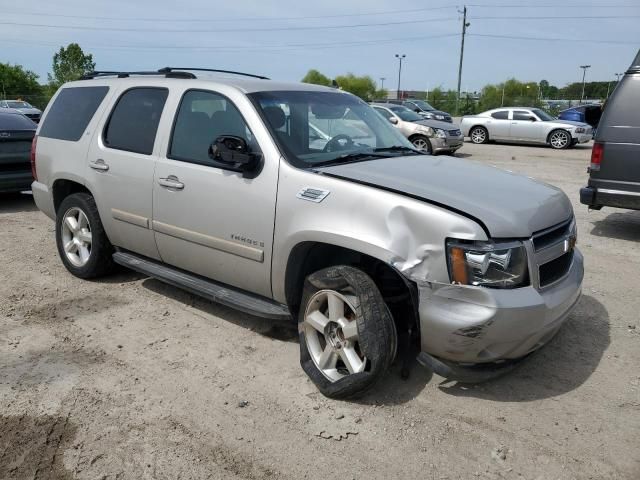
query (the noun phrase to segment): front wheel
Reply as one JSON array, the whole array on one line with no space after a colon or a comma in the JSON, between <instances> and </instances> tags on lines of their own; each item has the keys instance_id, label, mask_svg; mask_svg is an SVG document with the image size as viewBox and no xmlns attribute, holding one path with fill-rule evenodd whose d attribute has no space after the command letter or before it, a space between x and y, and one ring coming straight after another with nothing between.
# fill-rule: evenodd
<instances>
[{"instance_id":1,"label":"front wheel","mask_svg":"<svg viewBox=\"0 0 640 480\"><path fill-rule=\"evenodd\" d=\"M549 143L553 149L564 149L569 148L572 144L572 139L569 133L564 130L555 130L550 134L549 139Z\"/></svg>"},{"instance_id":2,"label":"front wheel","mask_svg":"<svg viewBox=\"0 0 640 480\"><path fill-rule=\"evenodd\" d=\"M86 193L75 193L65 198L61 203L57 211L56 226L56 243L61 260L69 272L80 278L95 278L111 272L115 268L112 259L113 248L107 237L100 219L97 207L92 196Z\"/></svg>"},{"instance_id":3,"label":"front wheel","mask_svg":"<svg viewBox=\"0 0 640 480\"><path fill-rule=\"evenodd\" d=\"M488 142L489 138L488 131L483 127L478 126L471 129L469 136L473 144L483 144Z\"/></svg>"},{"instance_id":4,"label":"front wheel","mask_svg":"<svg viewBox=\"0 0 640 480\"><path fill-rule=\"evenodd\" d=\"M431 154L433 150L432 151L432 146L427 136L419 135L415 135L417 136L411 137L411 141L415 148L425 153Z\"/></svg>"},{"instance_id":5,"label":"front wheel","mask_svg":"<svg viewBox=\"0 0 640 480\"><path fill-rule=\"evenodd\" d=\"M321 392L327 397L339 399L362 395L376 383L386 372L394 359L397 348L397 333L393 319L378 289L372 279L359 269L347 266L336 266L323 269L308 276L305 281L299 318L301 367Z\"/></svg>"}]
</instances>

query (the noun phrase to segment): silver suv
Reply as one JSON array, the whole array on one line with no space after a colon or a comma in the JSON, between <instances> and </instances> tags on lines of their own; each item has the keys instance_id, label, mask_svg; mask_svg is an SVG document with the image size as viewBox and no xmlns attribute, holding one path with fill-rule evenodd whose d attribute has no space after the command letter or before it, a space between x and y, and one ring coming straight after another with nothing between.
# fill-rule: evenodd
<instances>
[{"instance_id":1,"label":"silver suv","mask_svg":"<svg viewBox=\"0 0 640 480\"><path fill-rule=\"evenodd\" d=\"M579 299L583 274L583 257L575 247L576 229L571 203L561 190L535 180L453 157L433 157L420 152L369 105L349 93L315 85L282 83L246 75L166 68L156 72L96 72L85 79L63 85L47 107L37 133L32 159L36 179L31 188L38 207L55 221L56 242L62 262L71 273L81 278L100 277L120 264L212 300L270 319L298 319L302 368L325 396L343 398L361 394L380 379L400 351L407 364L412 340L421 346L418 361L451 378L473 381L537 349L555 335Z\"/></svg>"}]
</instances>

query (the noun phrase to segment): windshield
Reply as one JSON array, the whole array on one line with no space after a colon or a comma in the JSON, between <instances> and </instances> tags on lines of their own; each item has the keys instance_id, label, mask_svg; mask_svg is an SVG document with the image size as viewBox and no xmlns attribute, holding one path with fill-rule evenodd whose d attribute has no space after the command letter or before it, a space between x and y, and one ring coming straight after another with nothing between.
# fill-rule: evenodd
<instances>
[{"instance_id":1,"label":"windshield","mask_svg":"<svg viewBox=\"0 0 640 480\"><path fill-rule=\"evenodd\" d=\"M425 111L431 111L436 109L427 102L423 100L411 100L412 104L413 103Z\"/></svg>"},{"instance_id":2,"label":"windshield","mask_svg":"<svg viewBox=\"0 0 640 480\"><path fill-rule=\"evenodd\" d=\"M551 121L557 119L542 110L538 109L532 109L532 112L536 115L543 121Z\"/></svg>"},{"instance_id":3,"label":"windshield","mask_svg":"<svg viewBox=\"0 0 640 480\"><path fill-rule=\"evenodd\" d=\"M290 162L298 167L311 167L316 165L394 156L405 154L413 154L415 150L411 143L385 119L364 102L355 96L339 92L292 91L269 91L253 93L248 95L262 115L270 131Z\"/></svg>"},{"instance_id":4,"label":"windshield","mask_svg":"<svg viewBox=\"0 0 640 480\"><path fill-rule=\"evenodd\" d=\"M22 101L7 101L8 107L11 108L17 108L15 109L22 108L32 108L31 105L26 102Z\"/></svg>"},{"instance_id":5,"label":"windshield","mask_svg":"<svg viewBox=\"0 0 640 480\"><path fill-rule=\"evenodd\" d=\"M406 107L402 106L394 106L389 109L404 121L412 122L419 121L423 120L423 117Z\"/></svg>"}]
</instances>

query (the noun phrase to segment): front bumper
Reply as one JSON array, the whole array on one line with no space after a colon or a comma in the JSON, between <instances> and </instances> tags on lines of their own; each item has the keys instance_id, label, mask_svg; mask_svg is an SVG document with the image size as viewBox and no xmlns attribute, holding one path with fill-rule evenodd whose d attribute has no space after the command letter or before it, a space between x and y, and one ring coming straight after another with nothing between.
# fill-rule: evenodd
<instances>
[{"instance_id":1,"label":"front bumper","mask_svg":"<svg viewBox=\"0 0 640 480\"><path fill-rule=\"evenodd\" d=\"M640 210L640 192L587 186L580 189L580 202L588 206L593 209L599 209L605 206L609 206L613 207Z\"/></svg>"},{"instance_id":2,"label":"front bumper","mask_svg":"<svg viewBox=\"0 0 640 480\"><path fill-rule=\"evenodd\" d=\"M445 138L434 138L430 139L432 144L433 151L434 153L447 152L454 152L459 149L463 145L464 141L464 137L460 136L452 137L449 136Z\"/></svg>"},{"instance_id":3,"label":"front bumper","mask_svg":"<svg viewBox=\"0 0 640 480\"><path fill-rule=\"evenodd\" d=\"M574 144L587 143L593 139L593 135L590 130L588 132L580 134L574 134L573 139Z\"/></svg>"},{"instance_id":4,"label":"front bumper","mask_svg":"<svg viewBox=\"0 0 640 480\"><path fill-rule=\"evenodd\" d=\"M428 287L419 287L419 307L422 351L434 357L458 364L472 364L498 362L517 359L526 355L541 347L553 337L568 317L581 295L581 286L584 273L582 255L576 248L571 266L563 279L543 289L538 289L532 286L514 289L494 289L472 286L432 284Z\"/></svg>"}]
</instances>

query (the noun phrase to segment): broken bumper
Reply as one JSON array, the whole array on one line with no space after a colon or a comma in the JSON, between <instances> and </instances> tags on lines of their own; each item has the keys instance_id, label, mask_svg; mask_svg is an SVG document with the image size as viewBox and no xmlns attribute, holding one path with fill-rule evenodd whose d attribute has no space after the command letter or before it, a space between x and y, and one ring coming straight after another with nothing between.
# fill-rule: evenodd
<instances>
[{"instance_id":1,"label":"broken bumper","mask_svg":"<svg viewBox=\"0 0 640 480\"><path fill-rule=\"evenodd\" d=\"M514 289L494 289L470 286L433 284L419 288L419 307L421 334L421 350L431 356L457 364L473 364L499 362L518 359L539 348L553 337L568 317L580 297L583 274L583 257L577 249L571 267L564 278L551 286L543 289L537 289L532 286Z\"/></svg>"}]
</instances>

